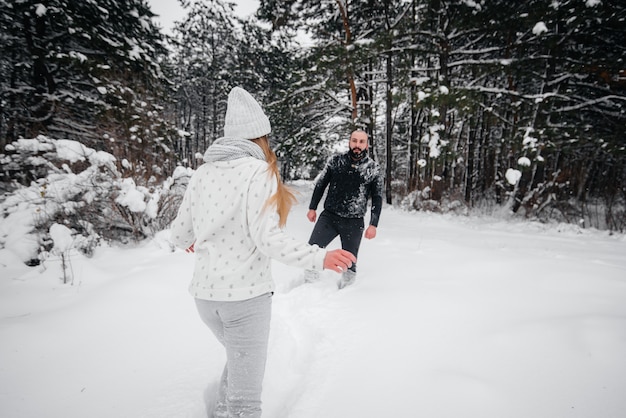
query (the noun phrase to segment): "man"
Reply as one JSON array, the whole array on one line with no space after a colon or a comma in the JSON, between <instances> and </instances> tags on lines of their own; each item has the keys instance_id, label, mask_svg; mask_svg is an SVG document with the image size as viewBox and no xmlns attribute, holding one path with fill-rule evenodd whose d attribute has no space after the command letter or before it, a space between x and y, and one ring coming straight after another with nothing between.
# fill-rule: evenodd
<instances>
[{"instance_id":1,"label":"man","mask_svg":"<svg viewBox=\"0 0 626 418\"><path fill-rule=\"evenodd\" d=\"M324 248L339 235L343 249L357 256L364 228L364 219L367 209L368 198L372 201L369 225L365 231L365 238L372 239L376 237L377 228L382 206L383 180L379 165L368 156L368 134L361 130L355 130L350 136L348 152L331 158L319 176L314 189L307 217L313 223L317 218L316 210L327 186L328 192L324 204L324 209L313 229L309 243ZM348 270L344 271L338 284L339 290L352 283L356 280L356 264L353 264ZM305 281L310 282L318 278L318 271L306 270Z\"/></svg>"}]
</instances>

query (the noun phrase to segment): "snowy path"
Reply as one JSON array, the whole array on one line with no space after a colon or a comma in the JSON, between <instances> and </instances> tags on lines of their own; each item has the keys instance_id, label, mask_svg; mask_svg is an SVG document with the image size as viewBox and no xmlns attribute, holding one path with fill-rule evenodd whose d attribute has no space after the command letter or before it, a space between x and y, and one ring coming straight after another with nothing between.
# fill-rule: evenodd
<instances>
[{"instance_id":1,"label":"snowy path","mask_svg":"<svg viewBox=\"0 0 626 418\"><path fill-rule=\"evenodd\" d=\"M274 273L277 283L264 396L265 418L372 418L377 417L478 418L619 418L626 407L626 238L598 232L525 224L410 213L385 208L376 240L362 242L357 284L337 292L335 273L325 272L320 283L300 285L300 271L276 263ZM75 285L60 285L58 263L48 262L45 271L13 265L5 250L0 257L7 266L0 269L0 416L14 418L202 417L204 389L219 378L225 354L199 320L187 290L193 257L180 251L172 253L159 239L135 249L102 248L92 260L74 256ZM311 229L302 204L294 209L288 225L289 232L305 241Z\"/></svg>"},{"instance_id":2,"label":"snowy path","mask_svg":"<svg viewBox=\"0 0 626 418\"><path fill-rule=\"evenodd\" d=\"M329 287L323 310L325 325L317 324L331 344L317 357L326 379L321 385L316 382L305 390L318 396L306 398L285 417L439 417L620 417L626 406L620 395L626 388L626 363L620 354L626 351L626 253L623 240L618 243L567 234L545 234L538 230L524 231L532 226L489 225L446 221L435 215L413 216L388 210L378 239L362 245L359 285L336 293ZM311 293L303 287L296 290Z\"/></svg>"}]
</instances>

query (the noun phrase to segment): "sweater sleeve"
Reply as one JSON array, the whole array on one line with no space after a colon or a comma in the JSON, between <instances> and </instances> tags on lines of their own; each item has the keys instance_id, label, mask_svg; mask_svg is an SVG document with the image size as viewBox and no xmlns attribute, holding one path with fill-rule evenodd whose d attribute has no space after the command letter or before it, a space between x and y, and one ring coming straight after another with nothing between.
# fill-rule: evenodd
<instances>
[{"instance_id":1,"label":"sweater sleeve","mask_svg":"<svg viewBox=\"0 0 626 418\"><path fill-rule=\"evenodd\" d=\"M191 208L193 196L192 195L195 191L195 176L192 176L186 190L176 217L171 225L170 234L170 239L173 244L180 248L185 249L189 248L195 242L195 235L193 229L193 221Z\"/></svg>"},{"instance_id":2,"label":"sweater sleeve","mask_svg":"<svg viewBox=\"0 0 626 418\"><path fill-rule=\"evenodd\" d=\"M275 179L269 175L265 168L256 172L250 183L247 202L247 214L251 237L255 244L264 255L291 266L309 269L322 270L326 251L315 245L311 245L297 240L289 235L278 226L278 216L274 207L268 207L266 203L269 197L275 193L277 186Z\"/></svg>"}]
</instances>

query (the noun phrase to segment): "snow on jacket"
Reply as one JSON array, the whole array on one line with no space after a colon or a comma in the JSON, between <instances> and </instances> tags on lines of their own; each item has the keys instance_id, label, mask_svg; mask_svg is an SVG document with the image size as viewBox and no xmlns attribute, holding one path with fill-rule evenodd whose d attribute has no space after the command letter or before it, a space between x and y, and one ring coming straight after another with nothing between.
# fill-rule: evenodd
<instances>
[{"instance_id":1,"label":"snow on jacket","mask_svg":"<svg viewBox=\"0 0 626 418\"><path fill-rule=\"evenodd\" d=\"M367 156L360 161L353 161L347 152L332 157L318 177L315 186L309 207L309 209L316 210L327 186L328 190L323 209L345 218L363 218L367 210L368 197L372 199L370 225L378 226L383 200L383 180L378 163Z\"/></svg>"},{"instance_id":2,"label":"snow on jacket","mask_svg":"<svg viewBox=\"0 0 626 418\"><path fill-rule=\"evenodd\" d=\"M189 290L194 297L209 300L232 301L249 299L274 290L274 284L271 275L271 258L289 265L306 269L322 270L326 252L318 247L299 242L284 232L278 225L278 216L274 208L266 207L266 200L276 192L277 182L269 172L267 162L251 157L245 157L228 161L208 162L199 167L190 180L176 218L171 225L171 240L176 246L185 249L194 244L196 260L192 281Z\"/></svg>"}]
</instances>

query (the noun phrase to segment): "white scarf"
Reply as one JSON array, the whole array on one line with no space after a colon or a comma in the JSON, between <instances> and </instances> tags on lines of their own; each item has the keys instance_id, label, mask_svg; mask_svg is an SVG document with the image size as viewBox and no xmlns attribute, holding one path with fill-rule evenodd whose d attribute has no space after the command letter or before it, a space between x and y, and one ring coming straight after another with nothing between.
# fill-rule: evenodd
<instances>
[{"instance_id":1,"label":"white scarf","mask_svg":"<svg viewBox=\"0 0 626 418\"><path fill-rule=\"evenodd\" d=\"M264 153L260 146L250 140L230 137L222 137L213 142L206 151L204 155L204 162L227 161L248 157L252 157L264 161L266 160Z\"/></svg>"}]
</instances>

